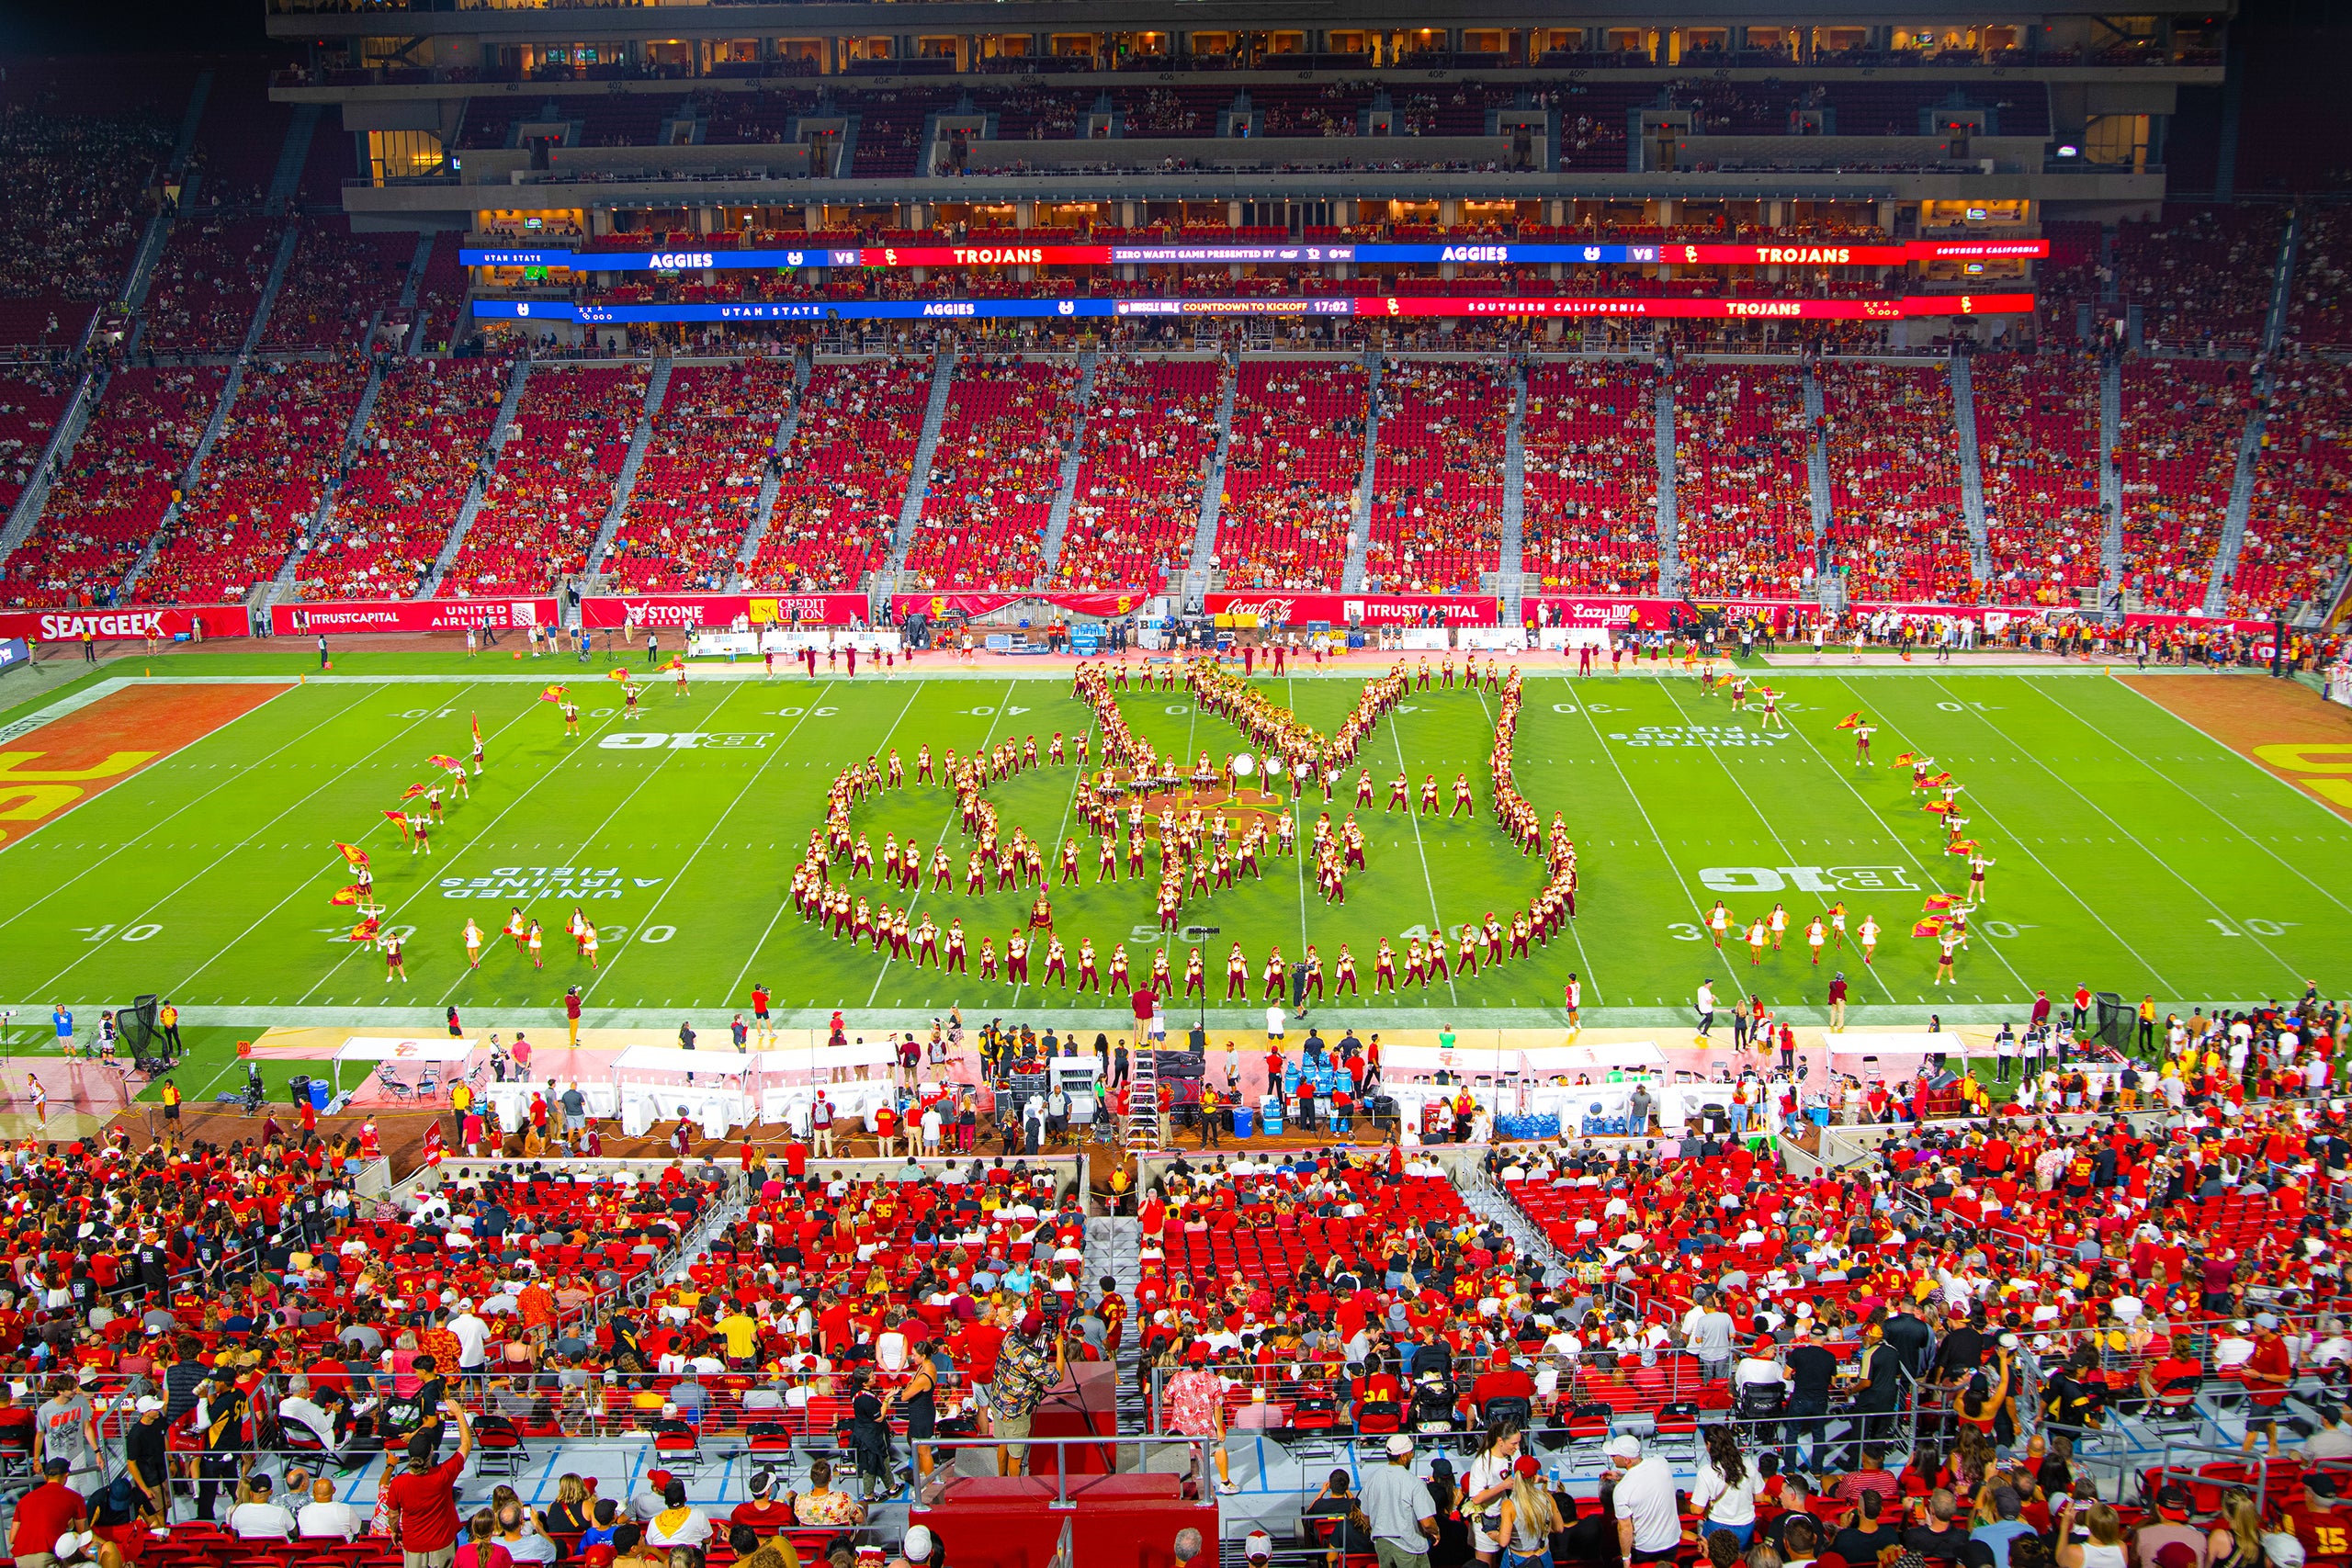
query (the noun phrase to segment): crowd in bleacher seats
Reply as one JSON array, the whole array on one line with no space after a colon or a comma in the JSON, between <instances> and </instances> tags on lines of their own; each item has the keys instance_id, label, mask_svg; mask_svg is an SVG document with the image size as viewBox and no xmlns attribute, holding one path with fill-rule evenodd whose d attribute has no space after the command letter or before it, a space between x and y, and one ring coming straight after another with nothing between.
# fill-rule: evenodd
<instances>
[{"instance_id":1,"label":"crowd in bleacher seats","mask_svg":"<svg viewBox=\"0 0 2352 1568\"><path fill-rule=\"evenodd\" d=\"M780 425L794 396L792 364L762 357L737 367L681 367L673 369L613 546L598 568L629 592L723 589L756 513L757 502Z\"/></svg>"},{"instance_id":2,"label":"crowd in bleacher seats","mask_svg":"<svg viewBox=\"0 0 2352 1568\"><path fill-rule=\"evenodd\" d=\"M1517 390L1508 365L1498 360L1388 358L1377 392L1379 408L1365 585L1371 591L1446 593L1475 592L1499 563L1505 448Z\"/></svg>"},{"instance_id":3,"label":"crowd in bleacher seats","mask_svg":"<svg viewBox=\"0 0 2352 1568\"><path fill-rule=\"evenodd\" d=\"M1156 592L1184 571L1198 531L1203 487L1218 444L1217 421L1225 370L1221 358L1162 358L1105 353L1097 364L1069 522L1052 581L1057 587L1087 589L1130 586Z\"/></svg>"},{"instance_id":4,"label":"crowd in bleacher seats","mask_svg":"<svg viewBox=\"0 0 2352 1568\"><path fill-rule=\"evenodd\" d=\"M20 493L35 479L43 452L74 386L73 379L36 370L0 378L0 516L13 508Z\"/></svg>"},{"instance_id":5,"label":"crowd in bleacher seats","mask_svg":"<svg viewBox=\"0 0 2352 1568\"><path fill-rule=\"evenodd\" d=\"M406 598L421 586L444 545L483 457L483 446L503 398L509 367L495 360L390 359L348 475L337 495L331 527L300 561L297 581L303 596L312 599Z\"/></svg>"},{"instance_id":6,"label":"crowd in bleacher seats","mask_svg":"<svg viewBox=\"0 0 2352 1568\"><path fill-rule=\"evenodd\" d=\"M1984 355L1970 362L1993 594L2000 603L2073 604L2080 590L2099 585L2104 525L2100 491L2099 369L2093 362L2059 355Z\"/></svg>"},{"instance_id":7,"label":"crowd in bleacher seats","mask_svg":"<svg viewBox=\"0 0 2352 1568\"><path fill-rule=\"evenodd\" d=\"M624 459L640 419L650 372L639 365L617 367L541 367L527 380L484 497L442 585L452 595L543 591L559 574L581 570L609 509Z\"/></svg>"},{"instance_id":8,"label":"crowd in bleacher seats","mask_svg":"<svg viewBox=\"0 0 2352 1568\"><path fill-rule=\"evenodd\" d=\"M1013 355L967 355L956 361L916 530L906 558L906 569L919 586L1028 586L1034 582L1066 455L1074 429L1080 373L1074 356L1035 359Z\"/></svg>"},{"instance_id":9,"label":"crowd in bleacher seats","mask_svg":"<svg viewBox=\"0 0 2352 1568\"><path fill-rule=\"evenodd\" d=\"M145 306L147 321L142 346L156 353L234 354L241 349L277 251L284 226L280 220L255 217L235 218L211 213L188 216L175 224L153 272Z\"/></svg>"},{"instance_id":10,"label":"crowd in bleacher seats","mask_svg":"<svg viewBox=\"0 0 2352 1568\"><path fill-rule=\"evenodd\" d=\"M2352 260L2352 213L2338 206L2305 208L2299 215L2299 231L2294 276L2290 286L2281 344L2296 353L2336 352L2352 345L2352 290L2347 289L2346 262Z\"/></svg>"},{"instance_id":11,"label":"crowd in bleacher seats","mask_svg":"<svg viewBox=\"0 0 2352 1568\"><path fill-rule=\"evenodd\" d=\"M759 587L811 591L849 589L887 559L907 490L933 378L931 361L924 357L882 355L817 363L802 398L768 529L748 577Z\"/></svg>"},{"instance_id":12,"label":"crowd in bleacher seats","mask_svg":"<svg viewBox=\"0 0 2352 1568\"><path fill-rule=\"evenodd\" d=\"M1831 566L1844 572L1849 597L1970 603L1977 596L1961 500L1956 423L1949 379L1943 370L1831 361L1821 365L1832 513L1826 543Z\"/></svg>"},{"instance_id":13,"label":"crowd in bleacher seats","mask_svg":"<svg viewBox=\"0 0 2352 1568\"><path fill-rule=\"evenodd\" d=\"M11 603L108 604L177 494L186 468L204 433L227 376L220 369L130 368L114 371L31 535L7 559L6 593Z\"/></svg>"},{"instance_id":14,"label":"crowd in bleacher seats","mask_svg":"<svg viewBox=\"0 0 2352 1568\"><path fill-rule=\"evenodd\" d=\"M1228 587L1335 590L1340 587L1355 519L1356 496L1363 471L1368 399L1367 370L1356 360L1246 359L1239 367L1215 551Z\"/></svg>"},{"instance_id":15,"label":"crowd in bleacher seats","mask_svg":"<svg viewBox=\"0 0 2352 1568\"><path fill-rule=\"evenodd\" d=\"M1529 586L1628 592L1649 592L1657 585L1656 372L1639 361L1551 361L1530 366L1521 433L1524 464L1522 561Z\"/></svg>"},{"instance_id":16,"label":"crowd in bleacher seats","mask_svg":"<svg viewBox=\"0 0 2352 1568\"><path fill-rule=\"evenodd\" d=\"M1694 594L1781 598L1810 597L1815 575L1816 555L1808 463L1812 435L1805 412L1802 375L1783 366L1703 365L1679 369L1673 379L1678 527L1686 591Z\"/></svg>"},{"instance_id":17,"label":"crowd in bleacher seats","mask_svg":"<svg viewBox=\"0 0 2352 1568\"><path fill-rule=\"evenodd\" d=\"M2274 363L2245 531L2227 588L2229 615L2258 617L2287 610L2300 602L2325 600L2344 567L2352 530L2352 381L2343 365L2311 355Z\"/></svg>"},{"instance_id":18,"label":"crowd in bleacher seats","mask_svg":"<svg viewBox=\"0 0 2352 1568\"><path fill-rule=\"evenodd\" d=\"M128 112L84 113L96 105L21 89L0 96L0 343L73 346L97 303L111 298L122 287L150 206L143 194L171 152L173 132L160 117Z\"/></svg>"},{"instance_id":19,"label":"crowd in bleacher seats","mask_svg":"<svg viewBox=\"0 0 2352 1568\"><path fill-rule=\"evenodd\" d=\"M261 344L264 349L350 349L361 344L372 320L398 305L415 248L415 236L401 232L365 234L350 232L347 218L305 219L292 260L273 303Z\"/></svg>"},{"instance_id":20,"label":"crowd in bleacher seats","mask_svg":"<svg viewBox=\"0 0 2352 1568\"><path fill-rule=\"evenodd\" d=\"M183 500L176 518L159 538L156 557L135 586L134 598L144 603L232 603L275 574L296 541L304 537L326 486L337 470L353 415L369 376L366 362L352 355L331 361L260 361L248 367L222 430L209 452L194 491Z\"/></svg>"},{"instance_id":21,"label":"crowd in bleacher seats","mask_svg":"<svg viewBox=\"0 0 2352 1568\"><path fill-rule=\"evenodd\" d=\"M2178 611L2202 605L2235 476L2239 446L2253 401L2245 367L2237 365L2162 358L2132 358L2121 367L2121 420L2113 454L2122 501L2122 587L2151 609Z\"/></svg>"},{"instance_id":22,"label":"crowd in bleacher seats","mask_svg":"<svg viewBox=\"0 0 2352 1568\"><path fill-rule=\"evenodd\" d=\"M2154 221L2124 221L2118 228L2115 250L2120 302L2142 307L2143 340L2152 351L2180 353L2245 352L2255 347L2263 334L2273 297L2285 220L2284 209L2265 204L2199 207L2167 206Z\"/></svg>"}]
</instances>

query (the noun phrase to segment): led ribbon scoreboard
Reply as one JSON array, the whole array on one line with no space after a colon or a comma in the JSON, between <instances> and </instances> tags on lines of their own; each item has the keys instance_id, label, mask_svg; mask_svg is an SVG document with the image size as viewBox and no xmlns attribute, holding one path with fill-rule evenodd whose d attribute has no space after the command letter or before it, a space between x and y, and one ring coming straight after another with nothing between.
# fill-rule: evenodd
<instances>
[{"instance_id":1,"label":"led ribbon scoreboard","mask_svg":"<svg viewBox=\"0 0 2352 1568\"><path fill-rule=\"evenodd\" d=\"M2030 260L2048 256L2047 240L1915 241L1894 244L1851 244L1805 240L1773 245L1668 242L1630 243L1339 243L1079 244L980 244L688 250L605 251L532 247L461 249L460 262L470 266L560 268L581 272L748 271L813 268L955 268L1023 265L1476 265L1873 266L1944 260Z\"/></svg>"}]
</instances>

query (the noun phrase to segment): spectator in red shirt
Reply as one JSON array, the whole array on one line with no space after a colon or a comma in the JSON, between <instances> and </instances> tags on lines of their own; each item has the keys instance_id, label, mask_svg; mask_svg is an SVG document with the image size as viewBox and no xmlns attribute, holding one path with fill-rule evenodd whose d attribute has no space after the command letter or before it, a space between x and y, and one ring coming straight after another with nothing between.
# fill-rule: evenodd
<instances>
[{"instance_id":1,"label":"spectator in red shirt","mask_svg":"<svg viewBox=\"0 0 2352 1568\"><path fill-rule=\"evenodd\" d=\"M51 1568L54 1562L53 1549L61 1534L81 1527L86 1516L86 1506L81 1495L64 1483L72 1464L67 1458L51 1456L43 1466L44 1482L18 1500L11 1540L11 1554L20 1568Z\"/></svg>"},{"instance_id":2,"label":"spectator in red shirt","mask_svg":"<svg viewBox=\"0 0 2352 1568\"><path fill-rule=\"evenodd\" d=\"M2270 1457L2278 1457L2277 1415L2292 1376L2291 1358L2275 1320L2266 1315L2258 1326L2254 1352L2244 1371L2251 1401L2243 1444L2244 1450L2251 1454L2257 1428L2266 1434Z\"/></svg>"},{"instance_id":3,"label":"spectator in red shirt","mask_svg":"<svg viewBox=\"0 0 2352 1568\"><path fill-rule=\"evenodd\" d=\"M1532 1378L1524 1371L1513 1366L1508 1349L1497 1349L1491 1357L1488 1369L1475 1381L1471 1392L1471 1403L1474 1408L1483 1413L1491 1402L1498 1399L1519 1398L1532 1402L1536 1390Z\"/></svg>"},{"instance_id":4,"label":"spectator in red shirt","mask_svg":"<svg viewBox=\"0 0 2352 1568\"><path fill-rule=\"evenodd\" d=\"M453 1458L436 1464L433 1461L437 1446L432 1434L420 1434L409 1442L407 1472L382 1483L403 1555L403 1568L452 1568L459 1532L456 1489L474 1443L469 1419L462 1406L451 1401L441 1408L458 1423L458 1446Z\"/></svg>"}]
</instances>

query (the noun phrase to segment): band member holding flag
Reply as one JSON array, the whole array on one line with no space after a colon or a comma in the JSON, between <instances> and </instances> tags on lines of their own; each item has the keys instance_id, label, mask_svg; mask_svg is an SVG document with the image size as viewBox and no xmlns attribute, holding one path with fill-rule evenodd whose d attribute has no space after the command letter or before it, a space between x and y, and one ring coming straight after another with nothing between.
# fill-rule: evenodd
<instances>
[{"instance_id":1,"label":"band member holding flag","mask_svg":"<svg viewBox=\"0 0 2352 1568\"><path fill-rule=\"evenodd\" d=\"M471 715L472 755L473 772L479 775L484 769L484 744L478 712Z\"/></svg>"}]
</instances>

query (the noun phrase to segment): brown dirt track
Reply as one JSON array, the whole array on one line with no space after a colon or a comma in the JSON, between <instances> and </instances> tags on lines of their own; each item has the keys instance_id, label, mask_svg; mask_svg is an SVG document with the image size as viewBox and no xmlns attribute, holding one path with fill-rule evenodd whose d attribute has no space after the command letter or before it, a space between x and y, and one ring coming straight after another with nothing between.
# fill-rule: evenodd
<instances>
[{"instance_id":1,"label":"brown dirt track","mask_svg":"<svg viewBox=\"0 0 2352 1568\"><path fill-rule=\"evenodd\" d=\"M2352 821L2352 710L2328 703L2300 682L2250 673L2215 676L2117 677L2120 682L2346 819Z\"/></svg>"}]
</instances>

